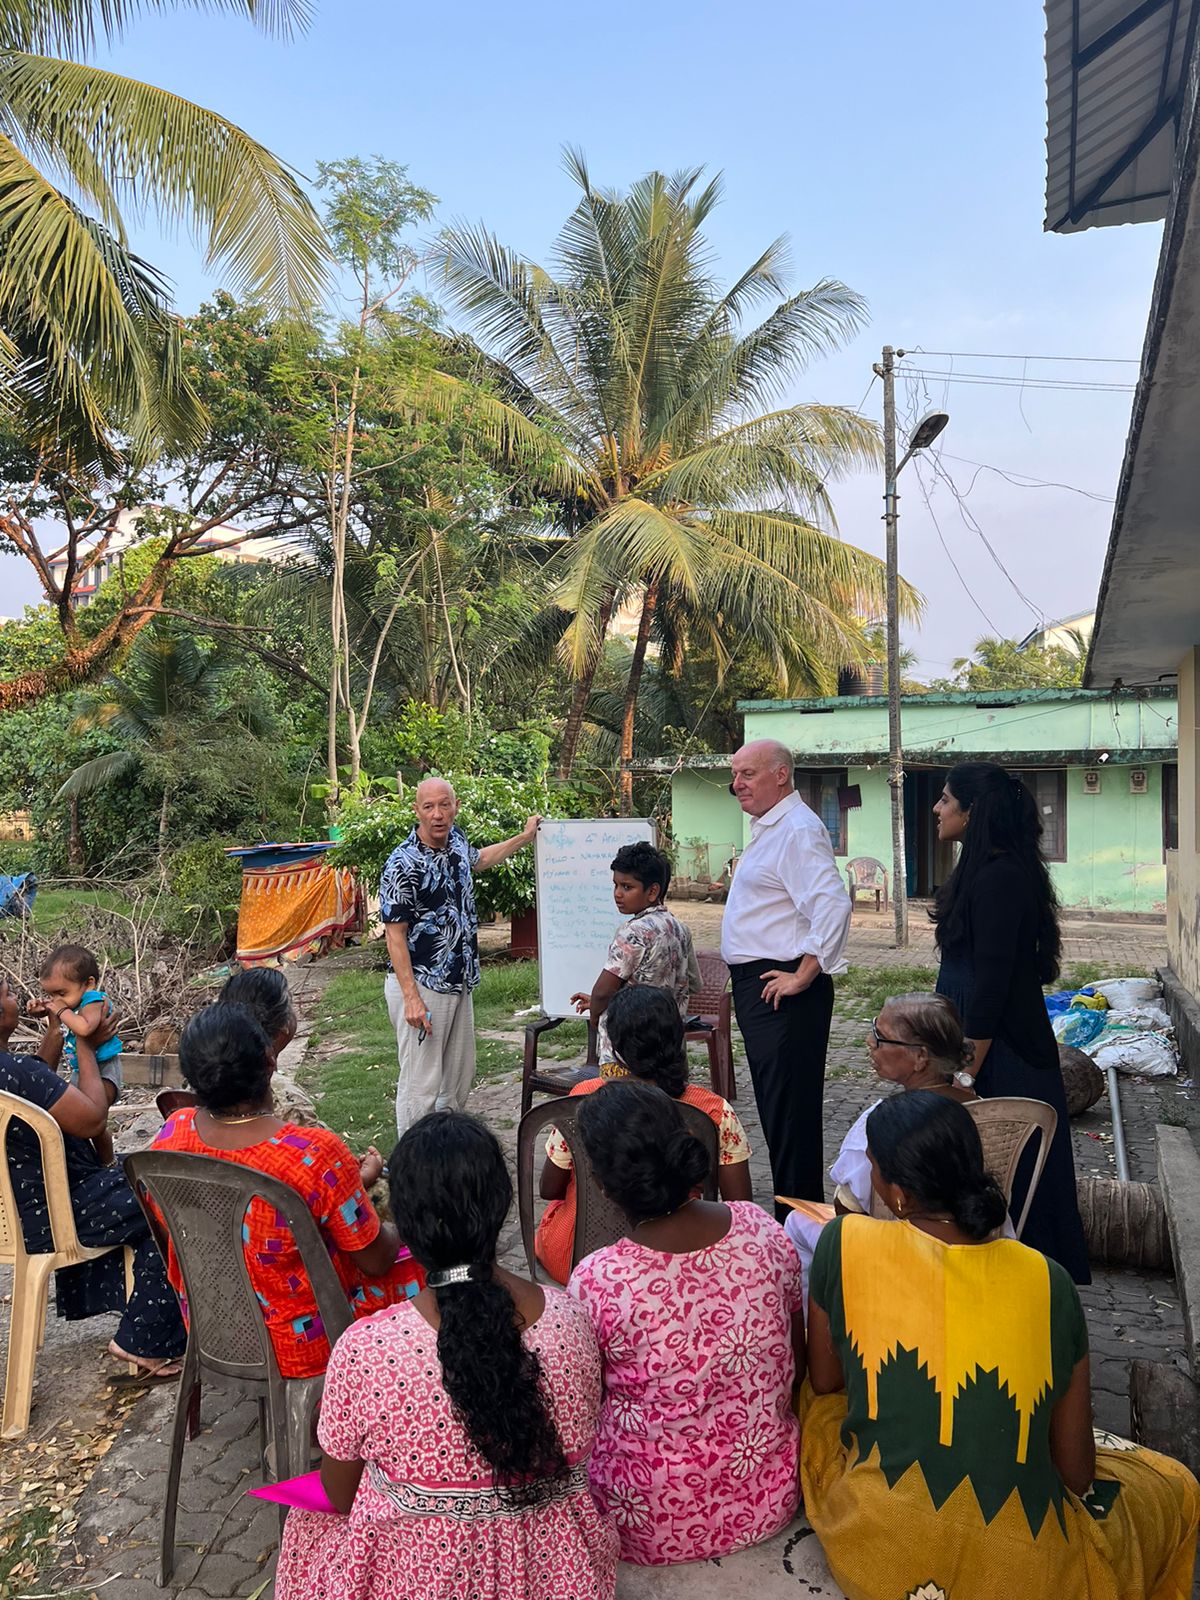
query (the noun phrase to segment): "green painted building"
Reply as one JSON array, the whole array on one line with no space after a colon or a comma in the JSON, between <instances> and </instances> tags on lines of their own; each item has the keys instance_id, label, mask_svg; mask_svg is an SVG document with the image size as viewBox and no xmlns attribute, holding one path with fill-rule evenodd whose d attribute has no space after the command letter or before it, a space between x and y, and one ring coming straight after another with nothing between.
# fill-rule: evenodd
<instances>
[{"instance_id":1,"label":"green painted building","mask_svg":"<svg viewBox=\"0 0 1200 1600\"><path fill-rule=\"evenodd\" d=\"M902 698L908 888L911 896L927 896L943 881L953 862L951 847L937 844L932 811L949 767L961 759L994 759L1019 775L1034 794L1043 818L1045 848L1063 905L1124 914L1164 915L1166 902L1165 851L1175 849L1178 823L1177 702L1173 689L1111 693L1082 689L936 693ZM887 781L887 705L882 695L741 703L745 740L774 738L794 750L797 788L828 826L839 862L869 856L891 868L890 811ZM671 771L673 835L678 879L717 882L749 838L749 821L730 792L729 755L651 764L650 770Z\"/></svg>"}]
</instances>

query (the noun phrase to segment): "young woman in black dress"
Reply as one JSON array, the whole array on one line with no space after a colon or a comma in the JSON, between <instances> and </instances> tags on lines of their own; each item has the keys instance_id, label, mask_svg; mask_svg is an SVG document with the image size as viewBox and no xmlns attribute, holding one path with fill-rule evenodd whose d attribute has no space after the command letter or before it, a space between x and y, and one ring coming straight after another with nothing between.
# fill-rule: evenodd
<instances>
[{"instance_id":1,"label":"young woman in black dress","mask_svg":"<svg viewBox=\"0 0 1200 1600\"><path fill-rule=\"evenodd\" d=\"M960 843L961 855L948 880L937 892L933 914L941 960L937 989L959 1007L966 1035L975 1045L974 1060L966 1072L981 1097L1021 1096L1041 1100L1057 1110L1058 1125L1021 1240L1062 1264L1078 1284L1091 1282L1086 1246L1077 1204L1071 1136L1056 1043L1044 1002L1043 987L1058 977L1061 951L1057 898L1040 848L1041 824L1033 796L1018 779L993 762L967 762L952 767L935 810L940 841ZM1020 1213L1036 1151L1034 1140L1019 1165L1010 1206L1015 1219Z\"/></svg>"}]
</instances>

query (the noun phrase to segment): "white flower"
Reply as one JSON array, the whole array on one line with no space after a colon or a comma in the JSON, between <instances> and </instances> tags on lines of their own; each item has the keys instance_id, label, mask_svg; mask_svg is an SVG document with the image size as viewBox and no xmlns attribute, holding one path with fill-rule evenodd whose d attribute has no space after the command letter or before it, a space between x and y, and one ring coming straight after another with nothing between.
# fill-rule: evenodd
<instances>
[{"instance_id":1,"label":"white flower","mask_svg":"<svg viewBox=\"0 0 1200 1600\"><path fill-rule=\"evenodd\" d=\"M1139 1447L1134 1443L1120 1436L1102 1429L1093 1429L1095 1443L1097 1447L1123 1452L1136 1451Z\"/></svg>"},{"instance_id":2,"label":"white flower","mask_svg":"<svg viewBox=\"0 0 1200 1600\"><path fill-rule=\"evenodd\" d=\"M647 1503L644 1497L635 1490L610 1487L607 1492L606 1497L609 1509L617 1526L631 1530L644 1531L650 1527Z\"/></svg>"},{"instance_id":3,"label":"white flower","mask_svg":"<svg viewBox=\"0 0 1200 1600\"><path fill-rule=\"evenodd\" d=\"M942 1588L933 1582L929 1582L910 1592L904 1600L948 1600L946 1593Z\"/></svg>"},{"instance_id":4,"label":"white flower","mask_svg":"<svg viewBox=\"0 0 1200 1600\"><path fill-rule=\"evenodd\" d=\"M730 1472L733 1478L742 1480L761 1467L768 1453L772 1432L768 1424L760 1423L749 1428L735 1441L730 1454Z\"/></svg>"},{"instance_id":5,"label":"white flower","mask_svg":"<svg viewBox=\"0 0 1200 1600\"><path fill-rule=\"evenodd\" d=\"M611 1413L616 1424L623 1432L640 1433L644 1430L644 1410L638 1403L627 1395L615 1394L610 1397Z\"/></svg>"},{"instance_id":6,"label":"white flower","mask_svg":"<svg viewBox=\"0 0 1200 1600\"><path fill-rule=\"evenodd\" d=\"M716 1359L721 1369L731 1374L745 1374L751 1371L755 1363L755 1338L745 1325L735 1324L724 1333L718 1342Z\"/></svg>"}]
</instances>

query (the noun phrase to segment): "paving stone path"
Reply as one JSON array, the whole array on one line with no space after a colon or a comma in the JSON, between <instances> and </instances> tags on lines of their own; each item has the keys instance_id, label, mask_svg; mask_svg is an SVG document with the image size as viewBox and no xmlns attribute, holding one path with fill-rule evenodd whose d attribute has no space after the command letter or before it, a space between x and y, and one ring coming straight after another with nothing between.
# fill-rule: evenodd
<instances>
[{"instance_id":1,"label":"paving stone path","mask_svg":"<svg viewBox=\"0 0 1200 1600\"><path fill-rule=\"evenodd\" d=\"M278 1521L274 1508L246 1497L245 1488L258 1480L257 1420L253 1403L231 1403L223 1393L205 1401L200 1438L187 1445L178 1524L177 1567L172 1587L181 1600L230 1600L236 1596L268 1600ZM159 1518L173 1401L171 1389L152 1390L128 1411L115 1444L100 1464L78 1505L79 1524L68 1567L39 1581L38 1592L86 1596L96 1589L124 1600L156 1600ZM1173 1280L1153 1274L1101 1271L1082 1293L1092 1337L1097 1425L1128 1432L1128 1365L1131 1358L1172 1359L1182 1346L1182 1320ZM863 1048L865 1020L841 1005L832 1034L826 1102L827 1153L830 1157L853 1120L878 1094ZM1065 933L1067 963L1101 964L1111 971L1141 972L1163 960L1162 929L1137 924L1068 923ZM1154 1122L1192 1121L1191 1102L1182 1086L1127 1083L1123 1097L1132 1176L1154 1179ZM885 968L935 964L930 931L915 911L911 950L892 950L890 921L870 914L856 918L850 953L853 964ZM57 1323L51 1315L49 1345L39 1365L39 1391L48 1397L56 1368L96 1367L95 1349L111 1335L107 1318L83 1324ZM520 1083L511 1078L481 1084L471 1107L490 1122L511 1155L514 1151ZM1105 1101L1073 1126L1076 1160L1081 1173L1112 1173L1113 1159ZM769 1205L771 1189L766 1153L743 1059L738 1055L739 1110L754 1149L751 1168L756 1199ZM679 907L701 948L717 945L720 906L685 904ZM521 1267L520 1240L514 1216L501 1243L506 1264ZM304 978L314 1000L323 984L315 968ZM824 1571L819 1558L810 1575L815 1585Z\"/></svg>"}]
</instances>

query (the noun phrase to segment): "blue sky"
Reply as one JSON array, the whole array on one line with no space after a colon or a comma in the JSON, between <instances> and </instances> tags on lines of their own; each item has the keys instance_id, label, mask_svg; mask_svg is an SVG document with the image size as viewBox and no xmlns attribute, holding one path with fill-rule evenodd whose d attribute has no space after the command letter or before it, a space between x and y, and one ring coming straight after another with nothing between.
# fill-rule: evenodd
<instances>
[{"instance_id":1,"label":"blue sky","mask_svg":"<svg viewBox=\"0 0 1200 1600\"><path fill-rule=\"evenodd\" d=\"M264 38L236 17L188 14L144 20L104 63L219 109L307 174L318 159L377 153L409 164L411 178L440 196L439 217L481 219L511 245L540 257L574 201L559 155L564 142L582 146L596 181L620 187L650 168L702 165L725 174L726 198L708 229L723 272L734 275L779 233L790 235L796 286L838 276L870 300L871 324L851 345L798 379L794 397L859 404L883 343L940 352L1136 358L1140 352L1161 227L1105 229L1068 237L1043 235L1044 139L1043 13L1035 0L986 7L949 0L750 1L748 5L612 0L605 8L523 3L421 9L375 0L320 0L311 31L290 43ZM966 496L966 512L927 466L902 478L901 568L927 597L925 623L908 638L928 672L939 674L984 631L1023 635L1037 620L1086 610L1094 601L1131 402L1128 392L1064 392L907 380L898 386L901 417L934 402L952 411L941 465ZM959 354L922 358L922 369L1132 384L1137 368L995 361ZM190 312L215 283L191 241L146 228L137 242L175 280L179 308ZM881 553L881 484L866 475L835 486L842 535ZM1071 485L1102 499L1058 489L1016 486L965 461ZM5 612L36 595L24 575L4 560ZM1031 605L1020 599L967 520L974 519ZM933 518L974 599L969 598L939 541ZM874 383L863 409L880 416L880 386Z\"/></svg>"}]
</instances>

